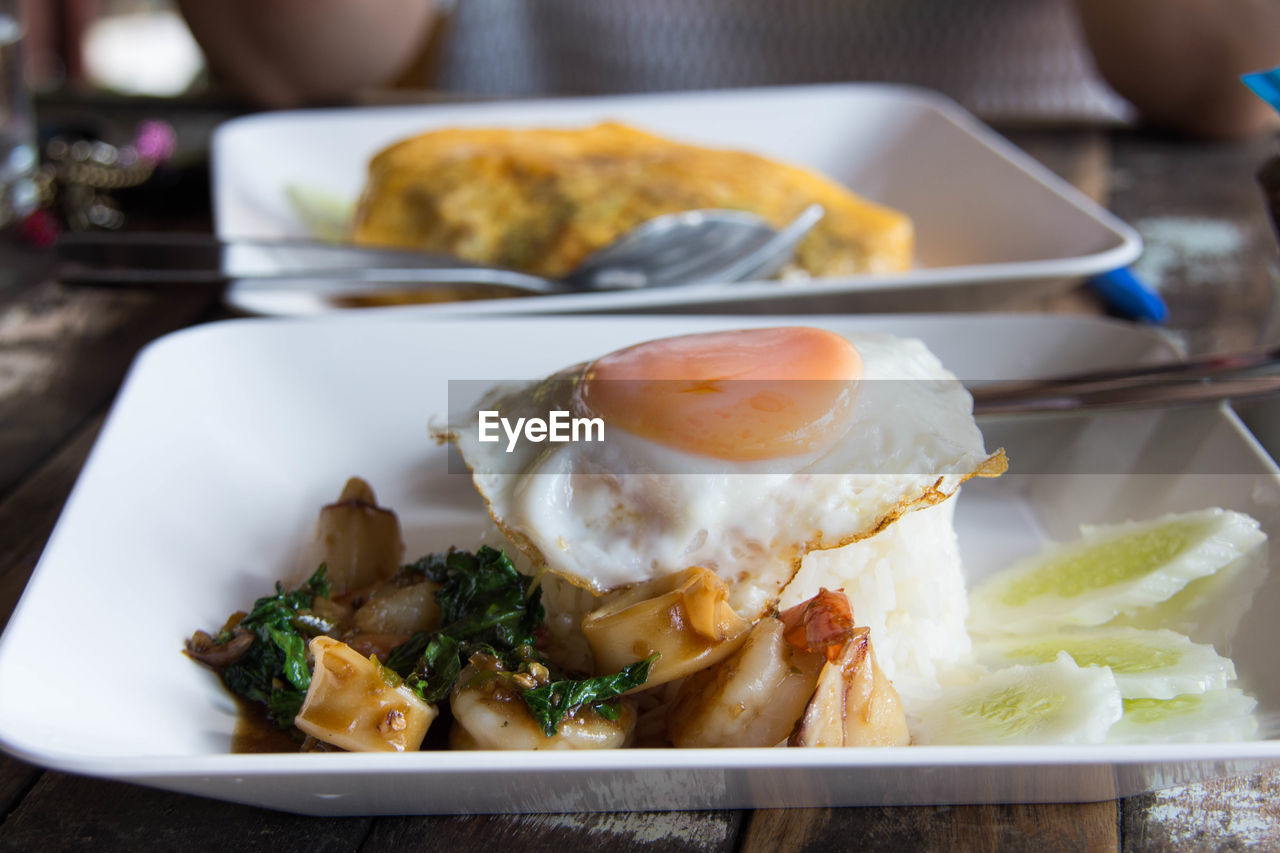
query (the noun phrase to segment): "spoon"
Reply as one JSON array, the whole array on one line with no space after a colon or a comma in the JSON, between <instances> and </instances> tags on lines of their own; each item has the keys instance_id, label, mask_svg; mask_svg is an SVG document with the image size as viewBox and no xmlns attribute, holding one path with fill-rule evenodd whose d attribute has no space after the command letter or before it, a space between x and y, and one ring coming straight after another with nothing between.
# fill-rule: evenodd
<instances>
[{"instance_id":1,"label":"spoon","mask_svg":"<svg viewBox=\"0 0 1280 853\"><path fill-rule=\"evenodd\" d=\"M300 241L258 241L93 232L69 235L58 243L58 279L70 283L165 285L235 280L254 289L280 289L282 281L305 280L307 291L368 298L387 291L405 295L423 289L444 291L451 298L602 291L737 281L774 275L791 257L795 247L825 212L814 204L779 231L754 214L729 210L699 210L664 215L645 222L610 245L588 256L571 274L557 280L504 269L471 265L452 257L410 251L356 247Z\"/></svg>"},{"instance_id":2,"label":"spoon","mask_svg":"<svg viewBox=\"0 0 1280 853\"><path fill-rule=\"evenodd\" d=\"M1002 415L1032 413L1056 413L1107 408L1135 408L1280 395L1280 346L1248 351L1210 354L1192 359L1147 366L1135 366L1025 380L983 384L971 389L975 415Z\"/></svg>"}]
</instances>

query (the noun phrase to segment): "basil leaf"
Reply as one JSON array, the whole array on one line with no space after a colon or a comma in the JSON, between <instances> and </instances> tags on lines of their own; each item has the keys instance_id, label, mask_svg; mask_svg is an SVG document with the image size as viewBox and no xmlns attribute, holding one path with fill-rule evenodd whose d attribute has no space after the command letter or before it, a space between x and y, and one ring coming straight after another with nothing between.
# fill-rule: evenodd
<instances>
[{"instance_id":1,"label":"basil leaf","mask_svg":"<svg viewBox=\"0 0 1280 853\"><path fill-rule=\"evenodd\" d=\"M527 690L522 695L526 705L546 736L554 736L564 718L572 715L584 707L593 707L607 719L617 719L618 713L616 705L604 704L626 692L645 683L652 665L659 655L655 653L649 657L628 666L615 674L580 680L560 680Z\"/></svg>"},{"instance_id":2,"label":"basil leaf","mask_svg":"<svg viewBox=\"0 0 1280 853\"><path fill-rule=\"evenodd\" d=\"M306 638L299 628L307 620L298 618L300 612L309 609L315 597L328 595L330 586L325 577L327 569L322 564L308 581L292 592L286 592L277 581L275 595L258 598L249 614L242 619L237 627L253 633L255 641L241 657L222 671L222 678L228 689L250 700L267 705L269 717L284 729L291 726L311 681L311 672L306 655ZM233 635L225 632L228 640Z\"/></svg>"}]
</instances>

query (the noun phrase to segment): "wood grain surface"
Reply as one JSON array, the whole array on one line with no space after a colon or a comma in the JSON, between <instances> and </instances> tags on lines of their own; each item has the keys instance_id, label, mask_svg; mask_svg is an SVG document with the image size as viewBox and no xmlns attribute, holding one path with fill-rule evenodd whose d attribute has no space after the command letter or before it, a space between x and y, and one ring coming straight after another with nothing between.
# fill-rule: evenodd
<instances>
[{"instance_id":1,"label":"wood grain surface","mask_svg":"<svg viewBox=\"0 0 1280 853\"><path fill-rule=\"evenodd\" d=\"M1272 773L1163 790L1117 802L1071 804L439 817L309 818L49 771L0 754L0 851L165 850L380 851L426 849L719 851L1063 850L1183 851L1280 849L1280 774ZM225 316L214 295L76 290L48 281L29 257L11 257L0 280L0 621L8 619L129 365L146 343L169 331ZM1172 311L1170 328L1192 352L1246 346L1275 333L1274 302L1276 245L1252 173L1275 148L1274 139L1215 144L1179 142L1129 131L1084 128L1010 129L1009 138L1140 230L1149 249L1135 268L1167 297ZM1103 309L1090 291L1076 288L1035 303L1011 301L1008 310L1097 313ZM135 213L138 226L164 227L166 211L162 207Z\"/></svg>"},{"instance_id":2,"label":"wood grain surface","mask_svg":"<svg viewBox=\"0 0 1280 853\"><path fill-rule=\"evenodd\" d=\"M821 853L850 849L856 842L856 849L870 853L897 851L1003 850L1033 853L1046 850L1110 851L1117 847L1119 811L1115 802L1081 804L1030 804L915 807L874 807L851 809L756 810L751 816L742 850L757 853L790 848Z\"/></svg>"}]
</instances>

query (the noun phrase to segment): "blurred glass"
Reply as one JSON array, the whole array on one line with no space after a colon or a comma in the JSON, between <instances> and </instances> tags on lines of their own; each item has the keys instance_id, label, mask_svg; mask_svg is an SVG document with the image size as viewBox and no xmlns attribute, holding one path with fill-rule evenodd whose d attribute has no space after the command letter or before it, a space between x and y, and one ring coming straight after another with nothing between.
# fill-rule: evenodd
<instances>
[{"instance_id":1,"label":"blurred glass","mask_svg":"<svg viewBox=\"0 0 1280 853\"><path fill-rule=\"evenodd\" d=\"M0 0L0 225L5 225L35 210L38 195L33 180L37 165L36 130L31 100L24 74L23 51L24 25L20 0Z\"/></svg>"}]
</instances>

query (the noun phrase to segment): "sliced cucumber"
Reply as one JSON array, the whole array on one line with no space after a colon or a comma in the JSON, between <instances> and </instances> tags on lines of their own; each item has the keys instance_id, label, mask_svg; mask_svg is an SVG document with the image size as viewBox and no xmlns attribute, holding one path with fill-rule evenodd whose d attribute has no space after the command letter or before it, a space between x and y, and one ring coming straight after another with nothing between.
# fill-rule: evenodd
<instances>
[{"instance_id":1,"label":"sliced cucumber","mask_svg":"<svg viewBox=\"0 0 1280 853\"><path fill-rule=\"evenodd\" d=\"M1236 677L1233 661L1219 655L1211 646L1193 643L1188 637L1172 631L1106 627L1067 630L1050 633L986 638L974 644L977 661L994 668L1047 662L1056 659L1059 652L1066 651L1079 666L1110 666L1122 696L1126 699L1150 698L1169 699L1184 694L1223 688Z\"/></svg>"},{"instance_id":2,"label":"sliced cucumber","mask_svg":"<svg viewBox=\"0 0 1280 853\"><path fill-rule=\"evenodd\" d=\"M1185 514L1167 515L1149 522L1132 522L1090 529L1088 536L1075 542L1053 545L1039 555L1023 560L981 582L972 592L970 626L975 632L992 634L1037 632L1060 626L1096 626L1120 616L1168 600L1194 580L1210 576L1262 544L1266 538L1257 521L1244 514L1213 508Z\"/></svg>"},{"instance_id":3,"label":"sliced cucumber","mask_svg":"<svg viewBox=\"0 0 1280 853\"><path fill-rule=\"evenodd\" d=\"M975 683L947 688L919 712L912 728L913 742L924 744L1081 744L1102 742L1122 713L1121 697L1111 670L1100 667L1078 667L1067 653L1060 653L1053 662L1028 666L1015 666L983 675Z\"/></svg>"},{"instance_id":4,"label":"sliced cucumber","mask_svg":"<svg viewBox=\"0 0 1280 853\"><path fill-rule=\"evenodd\" d=\"M1186 634L1194 641L1229 649L1241 619L1251 606L1253 597L1267 577L1267 543L1256 548L1212 575L1194 580L1166 601L1121 614L1107 625L1146 628L1166 628Z\"/></svg>"},{"instance_id":5,"label":"sliced cucumber","mask_svg":"<svg viewBox=\"0 0 1280 853\"><path fill-rule=\"evenodd\" d=\"M1124 701L1124 717L1111 728L1107 741L1113 743L1213 742L1246 740L1257 736L1258 725L1253 713L1257 702L1239 689L1227 688L1196 694L1187 694L1168 699L1128 699Z\"/></svg>"}]
</instances>

